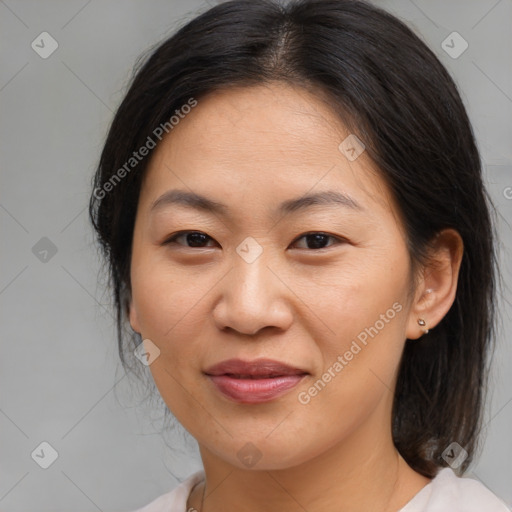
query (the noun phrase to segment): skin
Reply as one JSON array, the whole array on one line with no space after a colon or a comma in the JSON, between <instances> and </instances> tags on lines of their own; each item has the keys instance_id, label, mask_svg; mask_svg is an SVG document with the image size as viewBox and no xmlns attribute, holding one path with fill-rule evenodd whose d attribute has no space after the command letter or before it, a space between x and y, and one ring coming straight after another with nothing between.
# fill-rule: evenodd
<instances>
[{"instance_id":1,"label":"skin","mask_svg":"<svg viewBox=\"0 0 512 512\"><path fill-rule=\"evenodd\" d=\"M398 208L365 151L352 162L337 147L350 133L317 94L277 82L247 88L234 88L209 94L168 134L154 152L141 189L134 231L131 271L132 295L129 320L133 328L161 350L149 369L168 408L198 442L206 478L193 489L186 506L205 512L239 511L397 511L431 481L411 469L394 448L391 433L391 411L398 366L406 339L416 340L424 334L417 318L424 318L430 330L438 324L453 303L463 248L459 234L447 229L438 236L431 260L413 276ZM310 373L289 393L263 404L238 404L222 396L202 372L215 363L234 357L243 359L270 358L304 369ZM297 396L315 383L366 327L372 326L397 302L402 308L307 405L301 404ZM361 211L341 205L317 205L280 216L275 210L282 201L325 190L343 192L362 205ZM170 189L189 190L225 204L230 210L226 216L171 203L151 212L153 202ZM250 264L235 251L246 237L253 237L263 249L261 255ZM182 229L207 234L196 248L185 235L168 245L163 242ZM249 441L261 458L249 468L236 454ZM327 233L319 250L304 233Z\"/></svg>"}]
</instances>

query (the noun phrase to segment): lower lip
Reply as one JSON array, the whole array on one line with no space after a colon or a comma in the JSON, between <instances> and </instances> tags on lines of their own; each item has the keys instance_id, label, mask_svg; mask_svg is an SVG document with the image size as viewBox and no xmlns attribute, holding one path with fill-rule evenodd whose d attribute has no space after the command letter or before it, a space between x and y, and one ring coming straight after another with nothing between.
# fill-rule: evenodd
<instances>
[{"instance_id":1,"label":"lower lip","mask_svg":"<svg viewBox=\"0 0 512 512\"><path fill-rule=\"evenodd\" d=\"M303 374L299 375L290 375L271 378L251 379L234 378L227 375L212 376L208 376L222 394L235 401L241 403L260 403L269 401L278 398L297 385L306 375Z\"/></svg>"}]
</instances>

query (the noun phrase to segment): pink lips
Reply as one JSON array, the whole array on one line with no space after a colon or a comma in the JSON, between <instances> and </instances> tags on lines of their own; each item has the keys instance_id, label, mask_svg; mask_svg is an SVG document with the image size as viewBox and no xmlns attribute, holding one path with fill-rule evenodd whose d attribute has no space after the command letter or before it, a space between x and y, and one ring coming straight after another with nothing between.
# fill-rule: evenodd
<instances>
[{"instance_id":1,"label":"pink lips","mask_svg":"<svg viewBox=\"0 0 512 512\"><path fill-rule=\"evenodd\" d=\"M209 368L204 372L211 380L222 394L235 401L242 403L259 403L272 400L282 395L298 384L308 372L273 360L263 359L252 361L245 361L238 359L230 359L217 364Z\"/></svg>"}]
</instances>

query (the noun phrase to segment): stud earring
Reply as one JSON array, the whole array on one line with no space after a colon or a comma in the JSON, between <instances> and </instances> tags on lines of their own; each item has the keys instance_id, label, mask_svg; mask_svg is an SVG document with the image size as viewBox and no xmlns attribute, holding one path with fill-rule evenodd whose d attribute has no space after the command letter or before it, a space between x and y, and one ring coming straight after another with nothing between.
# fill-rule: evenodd
<instances>
[{"instance_id":1,"label":"stud earring","mask_svg":"<svg viewBox=\"0 0 512 512\"><path fill-rule=\"evenodd\" d=\"M426 325L426 323L424 319L420 318L419 320L418 318L418 323L421 327L425 327ZM429 330L430 329L422 329L424 333L424 334L428 334Z\"/></svg>"}]
</instances>

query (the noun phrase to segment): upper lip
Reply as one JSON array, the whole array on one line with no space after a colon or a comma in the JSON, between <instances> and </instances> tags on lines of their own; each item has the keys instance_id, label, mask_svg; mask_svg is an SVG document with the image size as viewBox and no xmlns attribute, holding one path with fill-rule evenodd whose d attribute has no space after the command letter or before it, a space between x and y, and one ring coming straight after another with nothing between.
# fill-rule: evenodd
<instances>
[{"instance_id":1,"label":"upper lip","mask_svg":"<svg viewBox=\"0 0 512 512\"><path fill-rule=\"evenodd\" d=\"M295 375L309 373L304 370L281 362L269 359L259 359L251 361L246 361L239 359L230 359L221 362L209 367L204 373L215 376L228 374L248 376L272 376Z\"/></svg>"}]
</instances>

